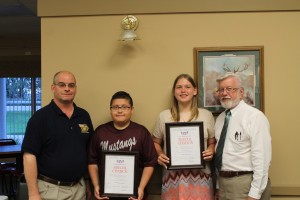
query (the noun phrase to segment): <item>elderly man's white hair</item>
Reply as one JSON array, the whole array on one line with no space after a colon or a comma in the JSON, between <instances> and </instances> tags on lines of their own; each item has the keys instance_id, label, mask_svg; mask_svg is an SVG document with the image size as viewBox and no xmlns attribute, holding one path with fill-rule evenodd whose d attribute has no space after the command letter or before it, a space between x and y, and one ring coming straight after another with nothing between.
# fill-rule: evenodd
<instances>
[{"instance_id":1,"label":"elderly man's white hair","mask_svg":"<svg viewBox=\"0 0 300 200\"><path fill-rule=\"evenodd\" d=\"M216 79L217 83L219 83L224 80L230 77L233 77L238 81L239 87L242 87L242 83L241 78L238 74L232 72L228 72L224 74L222 74L218 79L217 77L217 81Z\"/></svg>"}]
</instances>

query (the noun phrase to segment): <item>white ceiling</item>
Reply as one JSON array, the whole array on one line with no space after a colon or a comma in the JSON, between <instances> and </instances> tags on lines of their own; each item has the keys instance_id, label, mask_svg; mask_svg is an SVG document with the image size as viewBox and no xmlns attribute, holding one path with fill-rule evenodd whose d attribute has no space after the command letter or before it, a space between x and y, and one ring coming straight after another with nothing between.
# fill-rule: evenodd
<instances>
[{"instance_id":1,"label":"white ceiling","mask_svg":"<svg viewBox=\"0 0 300 200\"><path fill-rule=\"evenodd\" d=\"M0 38L3 39L13 37L40 37L40 19L37 15L37 0L0 0Z\"/></svg>"}]
</instances>

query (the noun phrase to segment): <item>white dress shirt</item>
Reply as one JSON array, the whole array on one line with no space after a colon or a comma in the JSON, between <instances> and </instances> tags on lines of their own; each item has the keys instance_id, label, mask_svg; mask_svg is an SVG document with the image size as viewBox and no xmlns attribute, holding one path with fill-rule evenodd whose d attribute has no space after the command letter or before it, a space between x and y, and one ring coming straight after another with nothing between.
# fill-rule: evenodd
<instances>
[{"instance_id":1,"label":"white dress shirt","mask_svg":"<svg viewBox=\"0 0 300 200\"><path fill-rule=\"evenodd\" d=\"M253 171L253 179L248 196L259 199L267 184L269 167L271 162L272 151L270 131L270 126L268 120L262 112L255 108L247 104L242 100L235 108L231 109L231 116L227 131L223 153L221 171ZM225 112L223 112L217 118L215 126L215 136L218 141L223 127L225 116ZM216 149L218 144L217 142Z\"/></svg>"}]
</instances>

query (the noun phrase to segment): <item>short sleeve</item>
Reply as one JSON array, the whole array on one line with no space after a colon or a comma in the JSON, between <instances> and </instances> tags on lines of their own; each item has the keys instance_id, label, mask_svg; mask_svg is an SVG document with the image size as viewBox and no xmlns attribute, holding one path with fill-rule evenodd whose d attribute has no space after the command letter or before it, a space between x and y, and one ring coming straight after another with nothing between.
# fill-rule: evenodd
<instances>
[{"instance_id":1,"label":"short sleeve","mask_svg":"<svg viewBox=\"0 0 300 200\"><path fill-rule=\"evenodd\" d=\"M214 128L215 124L215 120L211 112L209 112L209 117L207 125L208 133L208 137L211 138L215 137L215 130Z\"/></svg>"},{"instance_id":2,"label":"short sleeve","mask_svg":"<svg viewBox=\"0 0 300 200\"><path fill-rule=\"evenodd\" d=\"M152 136L159 139L163 139L164 133L164 125L165 123L162 118L162 113L160 113L160 114L156 121L153 132L152 131Z\"/></svg>"}]
</instances>

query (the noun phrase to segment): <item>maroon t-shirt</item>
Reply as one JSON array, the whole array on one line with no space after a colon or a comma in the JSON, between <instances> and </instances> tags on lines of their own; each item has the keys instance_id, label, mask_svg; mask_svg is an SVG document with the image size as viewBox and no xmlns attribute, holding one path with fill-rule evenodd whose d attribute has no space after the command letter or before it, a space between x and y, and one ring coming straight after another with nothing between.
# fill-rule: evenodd
<instances>
[{"instance_id":1,"label":"maroon t-shirt","mask_svg":"<svg viewBox=\"0 0 300 200\"><path fill-rule=\"evenodd\" d=\"M115 128L112 121L105 124L103 124L97 127L91 139L88 151L89 164L98 164L100 167L101 151L134 151L139 152L139 164L141 169L148 166L152 166L154 167L157 163L157 154L154 146L153 141L149 132L145 127L137 123L131 121L129 126L123 130L119 130Z\"/></svg>"}]
</instances>

